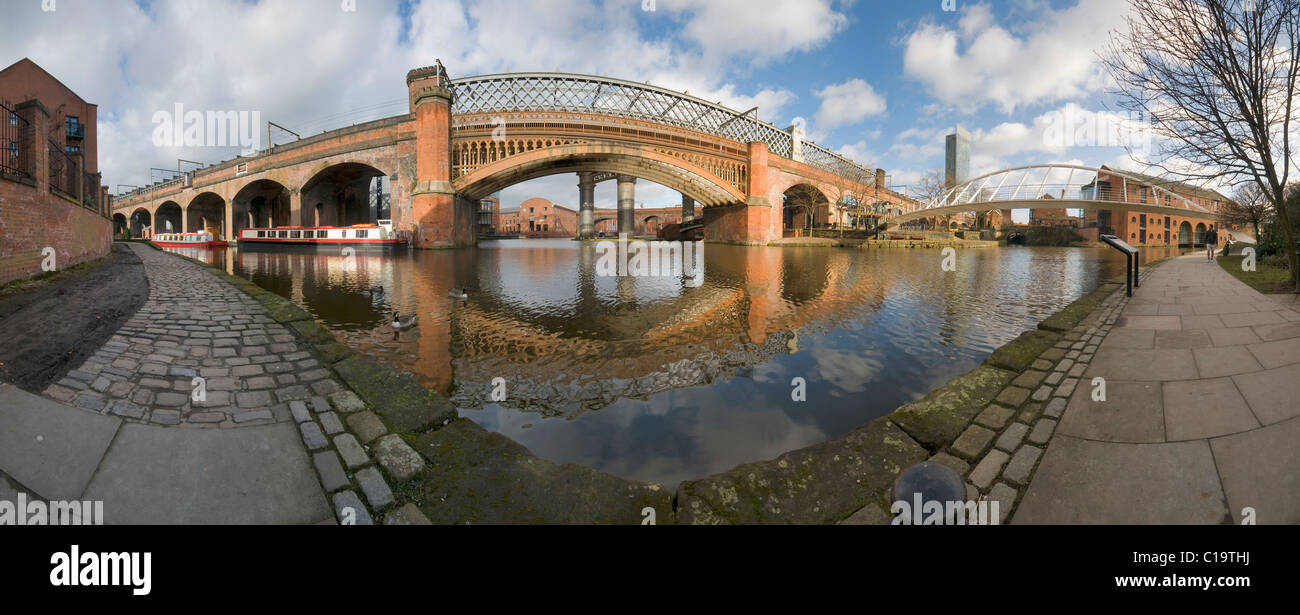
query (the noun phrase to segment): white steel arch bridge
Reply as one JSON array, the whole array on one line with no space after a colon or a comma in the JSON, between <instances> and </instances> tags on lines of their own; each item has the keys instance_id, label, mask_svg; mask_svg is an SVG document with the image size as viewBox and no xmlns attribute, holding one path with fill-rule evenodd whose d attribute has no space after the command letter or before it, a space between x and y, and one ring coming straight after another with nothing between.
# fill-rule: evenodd
<instances>
[{"instance_id":1,"label":"white steel arch bridge","mask_svg":"<svg viewBox=\"0 0 1300 615\"><path fill-rule=\"evenodd\" d=\"M1112 169L1063 164L1042 164L1009 168L973 178L954 187L916 209L889 219L886 223L889 228L914 220L964 213L976 213L998 210L1037 208L1127 211L1164 215L1174 215L1213 218L1216 213L1150 179Z\"/></svg>"}]
</instances>

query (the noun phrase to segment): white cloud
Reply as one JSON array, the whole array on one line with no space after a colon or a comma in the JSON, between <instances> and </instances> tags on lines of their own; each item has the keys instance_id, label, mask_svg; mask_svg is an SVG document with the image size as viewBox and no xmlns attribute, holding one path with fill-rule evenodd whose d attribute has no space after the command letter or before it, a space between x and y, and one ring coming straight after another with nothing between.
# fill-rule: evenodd
<instances>
[{"instance_id":1,"label":"white cloud","mask_svg":"<svg viewBox=\"0 0 1300 615\"><path fill-rule=\"evenodd\" d=\"M999 24L988 5L980 4L966 6L956 29L924 20L905 38L904 73L922 84L930 95L949 105L969 111L991 102L1007 113L1024 105L1069 99L1097 91L1105 80L1093 51L1104 42L1109 31L1120 23L1127 10L1127 0L1089 0L1061 10L1042 9L1032 18L1014 29L1026 33L1018 35Z\"/></svg>"},{"instance_id":2,"label":"white cloud","mask_svg":"<svg viewBox=\"0 0 1300 615\"><path fill-rule=\"evenodd\" d=\"M848 26L848 16L834 9L832 0L803 0L795 3L785 0L678 0L661 2L659 8L672 13L681 12L687 15L682 35L700 47L704 61L709 63L745 56L756 68L791 52L812 51Z\"/></svg>"},{"instance_id":3,"label":"white cloud","mask_svg":"<svg viewBox=\"0 0 1300 615\"><path fill-rule=\"evenodd\" d=\"M153 111L171 110L176 102L194 110L249 110L306 136L353 123L406 113L405 71L441 59L454 77L510 71L555 71L588 73L655 83L744 111L758 105L759 117L774 122L798 97L778 83L766 84L752 70L791 53L813 50L845 27L848 18L824 2L790 4L775 2L765 10L728 8L712 2L659 2L658 12L642 13L639 2L572 0L524 3L507 0L416 0L409 9L409 31L403 21L398 0L364 0L354 12L341 10L338 2L305 3L294 0L167 2L141 3L119 0L75 4L70 0L52 14L41 11L39 2L23 3L5 11L0 58L31 58L89 101L99 105L99 163L107 185L148 183L150 167L175 168L177 158L213 162L234 158L239 148L158 148L151 141ZM554 196L560 203L572 200L567 186ZM644 196L656 195L645 181Z\"/></svg>"},{"instance_id":4,"label":"white cloud","mask_svg":"<svg viewBox=\"0 0 1300 615\"><path fill-rule=\"evenodd\" d=\"M817 128L823 132L839 127L855 124L870 116L882 113L887 109L885 99L876 93L868 83L861 79L855 78L839 84L829 85L815 93L822 102L814 116Z\"/></svg>"}]
</instances>

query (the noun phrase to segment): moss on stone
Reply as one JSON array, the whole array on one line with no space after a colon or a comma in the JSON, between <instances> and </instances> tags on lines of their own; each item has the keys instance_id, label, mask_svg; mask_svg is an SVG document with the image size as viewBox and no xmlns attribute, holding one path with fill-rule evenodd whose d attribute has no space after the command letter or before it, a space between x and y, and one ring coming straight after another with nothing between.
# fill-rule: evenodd
<instances>
[{"instance_id":1,"label":"moss on stone","mask_svg":"<svg viewBox=\"0 0 1300 615\"><path fill-rule=\"evenodd\" d=\"M349 347L336 341L330 341L318 344L313 344L312 347L318 356L325 364L330 365L354 356L358 353Z\"/></svg>"},{"instance_id":2,"label":"moss on stone","mask_svg":"<svg viewBox=\"0 0 1300 615\"><path fill-rule=\"evenodd\" d=\"M523 446L500 434L491 432L466 419L456 419L445 427L416 437L412 445L435 470L422 473L408 488L424 513L435 523L522 524L641 524L645 507L654 508L656 524L673 524L672 494L660 485L624 479L575 464L561 464L537 458Z\"/></svg>"},{"instance_id":3,"label":"moss on stone","mask_svg":"<svg viewBox=\"0 0 1300 615\"><path fill-rule=\"evenodd\" d=\"M995 350L984 362L989 365L1016 372L1021 372L1028 368L1041 353L1056 344L1060 339L1060 335L1053 332L1039 329L1026 331L1016 338Z\"/></svg>"},{"instance_id":4,"label":"moss on stone","mask_svg":"<svg viewBox=\"0 0 1300 615\"><path fill-rule=\"evenodd\" d=\"M928 458L928 452L891 421L882 417L857 428L845 436L784 454L773 460L744 464L726 472L680 484L677 494L677 521L683 524L808 524L839 523L870 503L887 508L894 480L903 468Z\"/></svg>"},{"instance_id":5,"label":"moss on stone","mask_svg":"<svg viewBox=\"0 0 1300 615\"><path fill-rule=\"evenodd\" d=\"M416 432L439 426L457 417L456 409L443 395L425 388L411 377L382 362L363 355L354 355L333 364L334 370L372 409L391 430L399 432Z\"/></svg>"},{"instance_id":6,"label":"moss on stone","mask_svg":"<svg viewBox=\"0 0 1300 615\"><path fill-rule=\"evenodd\" d=\"M289 328L293 329L302 338L313 344L326 344L336 341L334 337L322 326L314 320L302 320L288 323Z\"/></svg>"},{"instance_id":7,"label":"moss on stone","mask_svg":"<svg viewBox=\"0 0 1300 615\"><path fill-rule=\"evenodd\" d=\"M937 450L951 443L965 428L998 394L1017 374L988 365L981 365L973 370L955 378L921 399L900 407L888 417L916 441L932 450Z\"/></svg>"},{"instance_id":8,"label":"moss on stone","mask_svg":"<svg viewBox=\"0 0 1300 615\"><path fill-rule=\"evenodd\" d=\"M1043 330L1063 332L1071 329L1077 325L1090 314L1108 297L1119 288L1116 284L1108 281L1103 283L1091 293L1073 302L1038 324L1038 328Z\"/></svg>"}]
</instances>

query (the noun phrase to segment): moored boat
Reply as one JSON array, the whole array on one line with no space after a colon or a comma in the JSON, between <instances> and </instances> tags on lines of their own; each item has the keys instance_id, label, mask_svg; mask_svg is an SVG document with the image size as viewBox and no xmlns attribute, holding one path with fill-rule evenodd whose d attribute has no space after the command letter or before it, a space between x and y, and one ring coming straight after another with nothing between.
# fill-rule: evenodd
<instances>
[{"instance_id":1,"label":"moored boat","mask_svg":"<svg viewBox=\"0 0 1300 615\"><path fill-rule=\"evenodd\" d=\"M405 246L407 242L406 234L393 230L391 220L381 220L376 224L364 224L348 226L325 226L307 227L291 226L268 228L259 228L253 227L241 229L238 239L241 246L273 246L277 245L292 246L317 245L344 246L397 247Z\"/></svg>"},{"instance_id":2,"label":"moored boat","mask_svg":"<svg viewBox=\"0 0 1300 615\"><path fill-rule=\"evenodd\" d=\"M216 238L209 230L189 233L164 233L153 235L151 239L155 244L164 247L225 247L228 242Z\"/></svg>"}]
</instances>

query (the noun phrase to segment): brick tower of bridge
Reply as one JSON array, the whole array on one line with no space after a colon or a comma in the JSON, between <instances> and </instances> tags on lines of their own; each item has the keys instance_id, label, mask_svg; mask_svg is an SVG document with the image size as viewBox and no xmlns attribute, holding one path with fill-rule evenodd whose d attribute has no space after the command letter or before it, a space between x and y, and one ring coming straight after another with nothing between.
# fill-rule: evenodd
<instances>
[{"instance_id":1,"label":"brick tower of bridge","mask_svg":"<svg viewBox=\"0 0 1300 615\"><path fill-rule=\"evenodd\" d=\"M415 117L416 127L416 171L411 204L413 219L413 246L421 248L455 247L473 244L476 238L473 204L457 196L451 182L451 114L452 94L449 77L439 61L433 66L418 68L409 71L406 78L410 99L410 108Z\"/></svg>"}]
</instances>

